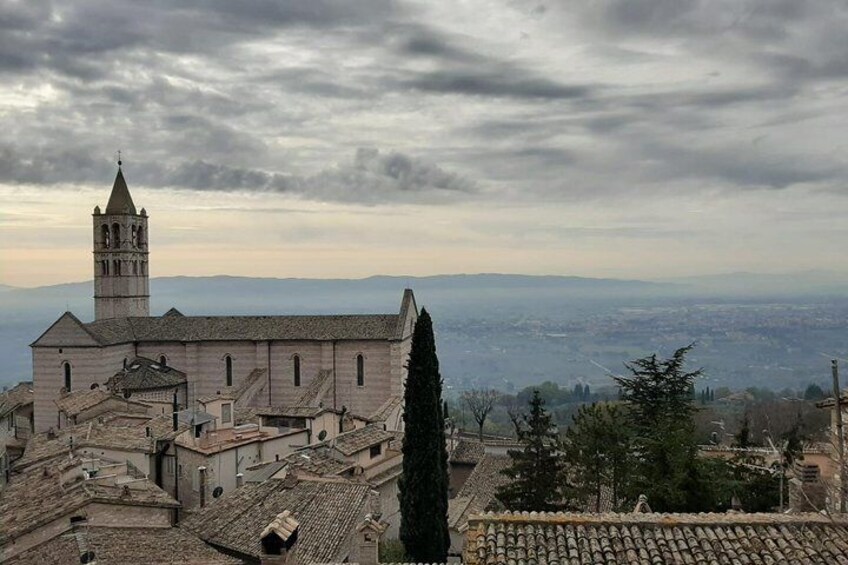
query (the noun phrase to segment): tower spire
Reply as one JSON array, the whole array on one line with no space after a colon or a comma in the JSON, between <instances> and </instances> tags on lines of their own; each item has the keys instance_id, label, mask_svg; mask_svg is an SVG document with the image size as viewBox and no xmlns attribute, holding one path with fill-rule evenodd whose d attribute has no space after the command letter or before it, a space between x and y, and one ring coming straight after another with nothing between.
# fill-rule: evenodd
<instances>
[{"instance_id":1,"label":"tower spire","mask_svg":"<svg viewBox=\"0 0 848 565\"><path fill-rule=\"evenodd\" d=\"M121 169L122 162L119 149L118 154L118 169L109 200L105 212L107 214L127 214L136 215L137 213Z\"/></svg>"}]
</instances>

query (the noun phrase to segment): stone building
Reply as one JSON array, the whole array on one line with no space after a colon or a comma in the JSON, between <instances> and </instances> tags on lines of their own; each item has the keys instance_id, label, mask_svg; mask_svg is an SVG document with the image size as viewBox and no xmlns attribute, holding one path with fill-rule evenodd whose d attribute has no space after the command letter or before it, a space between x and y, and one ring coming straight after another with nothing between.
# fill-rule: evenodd
<instances>
[{"instance_id":1,"label":"stone building","mask_svg":"<svg viewBox=\"0 0 848 565\"><path fill-rule=\"evenodd\" d=\"M33 433L33 394L32 383L24 382L0 393L0 488L2 488L8 480L10 465L23 454L26 443Z\"/></svg>"},{"instance_id":2,"label":"stone building","mask_svg":"<svg viewBox=\"0 0 848 565\"><path fill-rule=\"evenodd\" d=\"M148 215L144 208L138 214L120 167L105 212L96 207L93 216L95 321L85 323L67 311L32 344L36 431L44 431L56 424L56 401L64 393L102 386L138 358L150 359L185 376L187 398L184 405L193 407L197 398L243 389L246 381L252 382L251 404L257 406L322 405L364 416L379 414L384 421L400 424L399 412L406 372L405 365L418 312L412 290L405 289L398 314L303 316L185 316L174 308L161 316L149 316L149 248Z\"/></svg>"}]
</instances>

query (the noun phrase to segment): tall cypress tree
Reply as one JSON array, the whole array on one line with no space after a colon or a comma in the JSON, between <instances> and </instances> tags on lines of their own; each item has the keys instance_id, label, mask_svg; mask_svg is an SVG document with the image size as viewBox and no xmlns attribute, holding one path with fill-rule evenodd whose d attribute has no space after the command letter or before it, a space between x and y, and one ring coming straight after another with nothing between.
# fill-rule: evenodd
<instances>
[{"instance_id":1,"label":"tall cypress tree","mask_svg":"<svg viewBox=\"0 0 848 565\"><path fill-rule=\"evenodd\" d=\"M445 563L450 542L447 520L448 498L448 457L445 443L444 426L445 413L441 398L442 386L431 318L423 308L413 331L405 393L403 456L403 473L399 481L399 497L401 513L400 538L410 561L421 563Z\"/></svg>"}]
</instances>

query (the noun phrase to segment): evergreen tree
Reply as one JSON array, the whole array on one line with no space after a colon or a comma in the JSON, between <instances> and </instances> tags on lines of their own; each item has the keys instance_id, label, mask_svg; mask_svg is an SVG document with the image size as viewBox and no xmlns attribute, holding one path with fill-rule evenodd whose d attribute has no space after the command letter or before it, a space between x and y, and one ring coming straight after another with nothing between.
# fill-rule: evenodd
<instances>
[{"instance_id":1,"label":"evergreen tree","mask_svg":"<svg viewBox=\"0 0 848 565\"><path fill-rule=\"evenodd\" d=\"M431 317L423 308L413 331L405 393L403 456L403 473L399 481L399 497L401 513L400 538L410 561L422 563L445 563L450 543L447 520L448 490L448 466L444 431L445 413L441 398L442 387Z\"/></svg>"},{"instance_id":2,"label":"evergreen tree","mask_svg":"<svg viewBox=\"0 0 848 565\"><path fill-rule=\"evenodd\" d=\"M519 439L525 446L523 450L510 450L508 453L512 460L512 466L502 472L513 480L498 490L496 497L509 509L515 511L552 511L562 507L563 492L561 488L563 465L560 440L550 414L543 407L544 402L540 396L538 391L534 391L530 404L530 413L522 416L524 424L519 431Z\"/></svg>"},{"instance_id":3,"label":"evergreen tree","mask_svg":"<svg viewBox=\"0 0 848 565\"><path fill-rule=\"evenodd\" d=\"M701 373L700 369L689 373L684 370L685 358L693 345L678 349L670 359L658 359L657 354L631 362L626 366L633 376L614 378L623 391L623 398L628 404L628 418L634 434L634 451L639 454L634 466L635 476L631 484L634 489L630 494L634 498L641 494L646 495L654 511L699 511L711 509L714 502L709 496L714 490L697 459L697 447L694 437L694 381Z\"/></svg>"},{"instance_id":4,"label":"evergreen tree","mask_svg":"<svg viewBox=\"0 0 848 565\"><path fill-rule=\"evenodd\" d=\"M565 435L564 446L569 476L573 482L575 495L581 508L587 503L595 511L602 511L602 497L605 489L609 489L613 508L617 508L625 488L631 456L631 446L629 429L623 412L618 405L601 405L593 404L580 407Z\"/></svg>"},{"instance_id":5,"label":"evergreen tree","mask_svg":"<svg viewBox=\"0 0 848 565\"><path fill-rule=\"evenodd\" d=\"M744 414L739 430L734 437L734 447L745 449L751 446L751 441L750 418L747 410Z\"/></svg>"}]
</instances>

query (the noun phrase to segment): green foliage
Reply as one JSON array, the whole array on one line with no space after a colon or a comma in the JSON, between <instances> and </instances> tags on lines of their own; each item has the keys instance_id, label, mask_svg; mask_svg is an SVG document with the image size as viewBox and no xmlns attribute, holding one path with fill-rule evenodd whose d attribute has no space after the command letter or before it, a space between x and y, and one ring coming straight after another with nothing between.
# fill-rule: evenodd
<instances>
[{"instance_id":1,"label":"green foliage","mask_svg":"<svg viewBox=\"0 0 848 565\"><path fill-rule=\"evenodd\" d=\"M674 511L687 512L709 510L715 505L709 476L697 460L697 447L694 441L693 415L695 411L692 392L695 379L702 374L700 370L689 372L684 370L686 354L692 349L692 345L678 349L670 359L659 359L656 354L634 361L626 366L631 373L630 377L614 377L622 391L622 397L628 404L629 423L634 435L634 451L639 454L634 465L634 480L629 483L631 499L645 493L654 511Z\"/></svg>"},{"instance_id":2,"label":"green foliage","mask_svg":"<svg viewBox=\"0 0 848 565\"><path fill-rule=\"evenodd\" d=\"M379 563L408 563L410 562L405 552L403 544L400 540L396 539L387 540L381 541L379 547Z\"/></svg>"},{"instance_id":3,"label":"green foliage","mask_svg":"<svg viewBox=\"0 0 848 565\"><path fill-rule=\"evenodd\" d=\"M822 388L815 384L811 383L805 390L803 396L805 400L812 401L816 401L824 399L826 395Z\"/></svg>"},{"instance_id":4,"label":"green foliage","mask_svg":"<svg viewBox=\"0 0 848 565\"><path fill-rule=\"evenodd\" d=\"M565 434L564 451L568 466L568 473L573 485L573 497L577 499L580 506L588 502L591 509L598 511L602 508L601 500L605 489L609 491L613 508L618 508L628 480L631 461L632 438L625 414L620 405L610 404L582 405Z\"/></svg>"},{"instance_id":5,"label":"green foliage","mask_svg":"<svg viewBox=\"0 0 848 565\"><path fill-rule=\"evenodd\" d=\"M497 492L496 497L509 509L515 511L551 511L561 508L564 494L563 465L561 454L562 448L556 428L549 413L543 409L544 402L538 392L534 392L530 405L530 413L522 416L523 424L518 437L525 445L524 450L512 450L508 452L512 460L512 466L502 472L513 480Z\"/></svg>"},{"instance_id":6,"label":"green foliage","mask_svg":"<svg viewBox=\"0 0 848 565\"><path fill-rule=\"evenodd\" d=\"M405 392L403 459L403 473L399 481L399 497L401 513L400 537L409 560L413 562L436 563L445 562L450 543L447 521L448 491L448 467L444 433L445 415L441 398L442 386L431 320L426 310L422 309L413 333Z\"/></svg>"},{"instance_id":7,"label":"green foliage","mask_svg":"<svg viewBox=\"0 0 848 565\"><path fill-rule=\"evenodd\" d=\"M750 417L747 411L746 411L741 422L739 431L734 435L734 447L745 449L749 448L752 444L750 424Z\"/></svg>"}]
</instances>

